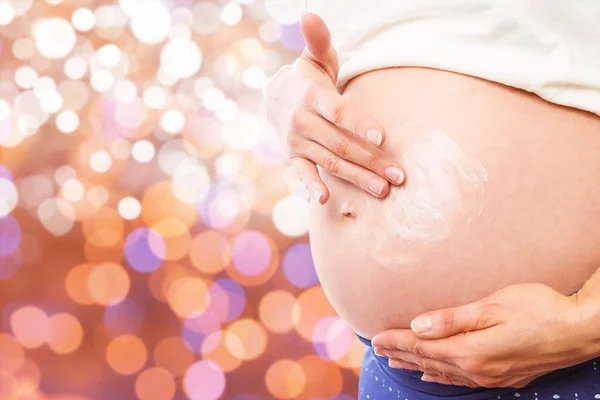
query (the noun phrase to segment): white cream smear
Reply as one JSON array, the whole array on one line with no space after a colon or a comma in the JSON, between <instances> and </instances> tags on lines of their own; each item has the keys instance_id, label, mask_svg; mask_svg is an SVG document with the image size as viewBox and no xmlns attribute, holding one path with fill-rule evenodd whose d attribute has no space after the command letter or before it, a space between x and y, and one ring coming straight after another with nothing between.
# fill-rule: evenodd
<instances>
[{"instance_id":1,"label":"white cream smear","mask_svg":"<svg viewBox=\"0 0 600 400\"><path fill-rule=\"evenodd\" d=\"M487 173L485 169L475 157L467 156L451 138L440 130L434 130L420 133L410 138L411 144L400 159L407 179L402 186L393 189L384 201L368 197L366 201L377 204L367 204L365 217L365 221L381 221L380 226L374 226L372 255L375 260L386 266L414 264L418 261L423 249L439 243L446 238L457 224L467 224L473 222L483 212L484 198L484 184L487 180Z\"/></svg>"}]
</instances>

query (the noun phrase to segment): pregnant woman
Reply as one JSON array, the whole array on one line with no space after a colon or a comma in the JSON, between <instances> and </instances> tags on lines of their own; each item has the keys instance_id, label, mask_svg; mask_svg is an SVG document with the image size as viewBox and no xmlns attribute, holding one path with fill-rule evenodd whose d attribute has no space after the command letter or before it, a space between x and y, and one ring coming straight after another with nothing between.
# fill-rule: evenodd
<instances>
[{"instance_id":1,"label":"pregnant woman","mask_svg":"<svg viewBox=\"0 0 600 400\"><path fill-rule=\"evenodd\" d=\"M314 4L301 22L308 47L296 62L279 70L266 89L270 121L281 134L292 164L312 196L310 236L315 264L322 286L332 305L367 345L359 387L359 399L451 399L472 400L509 398L538 399L600 399L600 372L595 365L600 352L600 263L600 5L597 1L531 0L418 0L323 0Z\"/></svg>"}]
</instances>

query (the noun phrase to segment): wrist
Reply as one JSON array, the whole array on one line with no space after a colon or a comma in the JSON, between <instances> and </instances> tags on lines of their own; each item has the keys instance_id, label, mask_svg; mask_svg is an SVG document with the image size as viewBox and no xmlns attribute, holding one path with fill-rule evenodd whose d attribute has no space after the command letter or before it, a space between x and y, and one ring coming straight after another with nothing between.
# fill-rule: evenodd
<instances>
[{"instance_id":1,"label":"wrist","mask_svg":"<svg viewBox=\"0 0 600 400\"><path fill-rule=\"evenodd\" d=\"M566 318L569 322L567 334L571 336L577 341L576 346L581 349L588 359L594 358L600 356L600 299L597 295L592 297L593 293L588 286L583 289L569 297L571 301L571 308ZM596 290L600 290L600 288L593 288Z\"/></svg>"}]
</instances>

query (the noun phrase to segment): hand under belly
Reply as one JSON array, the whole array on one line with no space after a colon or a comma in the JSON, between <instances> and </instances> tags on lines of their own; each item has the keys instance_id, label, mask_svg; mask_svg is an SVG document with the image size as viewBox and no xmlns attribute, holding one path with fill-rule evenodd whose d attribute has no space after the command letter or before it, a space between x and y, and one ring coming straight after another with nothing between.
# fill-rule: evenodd
<instances>
[{"instance_id":1,"label":"hand under belly","mask_svg":"<svg viewBox=\"0 0 600 400\"><path fill-rule=\"evenodd\" d=\"M385 200L378 200L347 183L326 173L320 172L331 193L331 200L325 205L312 204L310 238L317 271L325 292L333 306L358 334L369 338L383 329L407 327L414 316L429 310L472 302L510 284L522 282L542 282L566 294L577 290L598 266L600 259L600 227L596 220L600 214L600 188L596 183L600 178L600 123L597 117L549 104L529 94L488 82L446 72L411 68L377 71L361 76L349 85L345 96L355 101L383 123L389 136L383 149L394 156L406 170L406 181L402 187L394 188Z\"/></svg>"}]
</instances>

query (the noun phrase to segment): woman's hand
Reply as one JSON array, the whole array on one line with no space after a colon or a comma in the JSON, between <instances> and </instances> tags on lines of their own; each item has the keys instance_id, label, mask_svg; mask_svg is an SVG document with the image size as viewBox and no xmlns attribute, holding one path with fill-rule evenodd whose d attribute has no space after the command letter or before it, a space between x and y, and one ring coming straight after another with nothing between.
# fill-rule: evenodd
<instances>
[{"instance_id":1,"label":"woman's hand","mask_svg":"<svg viewBox=\"0 0 600 400\"><path fill-rule=\"evenodd\" d=\"M411 324L412 329L392 330L378 334L371 340L377 355L389 357L390 367L424 371L423 381L477 387L523 387L539 376L558 369L578 364L598 356L600 352L598 341L600 333L596 325L600 308L600 272L596 273L579 292L571 296L562 295L542 284L522 284L510 286L484 299L468 305L426 313L414 319Z\"/></svg>"},{"instance_id":2,"label":"woman's hand","mask_svg":"<svg viewBox=\"0 0 600 400\"><path fill-rule=\"evenodd\" d=\"M337 54L331 43L330 33L322 20L314 14L306 14L301 21L302 30L307 44L303 54L293 64L280 69L267 86L265 91L269 121L279 133L292 164L300 179L318 202L325 203L330 195L318 173L317 164L330 173L348 181L377 197L384 197L389 191L389 182L398 185L404 181L404 173L378 148L385 140L385 132L381 124L339 94L335 85L338 72L338 61Z\"/></svg>"}]
</instances>

